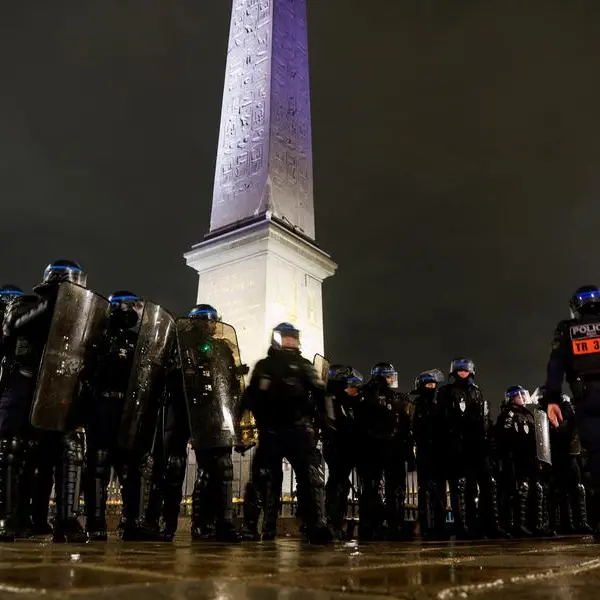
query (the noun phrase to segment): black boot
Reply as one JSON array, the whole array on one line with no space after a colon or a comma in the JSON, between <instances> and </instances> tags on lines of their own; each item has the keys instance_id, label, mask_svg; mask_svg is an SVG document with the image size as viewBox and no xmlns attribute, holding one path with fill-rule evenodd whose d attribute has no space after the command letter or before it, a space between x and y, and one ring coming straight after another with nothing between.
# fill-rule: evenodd
<instances>
[{"instance_id":1,"label":"black boot","mask_svg":"<svg viewBox=\"0 0 600 600\"><path fill-rule=\"evenodd\" d=\"M527 528L529 503L530 495L530 489L529 482L523 481L519 483L515 502L513 518L513 526L512 535L517 538L528 538L532 536L532 532Z\"/></svg>"},{"instance_id":2,"label":"black boot","mask_svg":"<svg viewBox=\"0 0 600 600\"><path fill-rule=\"evenodd\" d=\"M466 496L467 482L465 478L461 478L453 484L452 505L454 521L454 534L457 539L469 539L469 533L467 525L467 505Z\"/></svg>"},{"instance_id":3,"label":"black boot","mask_svg":"<svg viewBox=\"0 0 600 600\"><path fill-rule=\"evenodd\" d=\"M23 441L16 438L10 439L0 439L0 541L5 542L14 542L16 535L17 514L18 498L19 478L21 470L21 460L23 449Z\"/></svg>"},{"instance_id":4,"label":"black boot","mask_svg":"<svg viewBox=\"0 0 600 600\"><path fill-rule=\"evenodd\" d=\"M173 541L177 530L181 507L183 482L185 477L186 457L173 455L168 458L165 473L164 481L163 512L164 525L163 536L165 541Z\"/></svg>"},{"instance_id":5,"label":"black boot","mask_svg":"<svg viewBox=\"0 0 600 600\"><path fill-rule=\"evenodd\" d=\"M110 476L109 452L104 449L88 449L88 457L86 471L84 478L84 492L86 515L86 528L90 541L106 541L108 536L106 518L107 492Z\"/></svg>"},{"instance_id":6,"label":"black boot","mask_svg":"<svg viewBox=\"0 0 600 600\"><path fill-rule=\"evenodd\" d=\"M88 542L88 536L81 526L78 520L79 502L83 462L83 442L81 434L75 432L64 435L61 459L56 467L55 481L57 516L53 536L53 543L84 543Z\"/></svg>"},{"instance_id":7,"label":"black boot","mask_svg":"<svg viewBox=\"0 0 600 600\"><path fill-rule=\"evenodd\" d=\"M587 500L585 486L581 483L576 486L575 495L575 503L576 511L575 528L576 532L580 534L587 535L592 534L593 530L588 522L587 509Z\"/></svg>"}]
</instances>

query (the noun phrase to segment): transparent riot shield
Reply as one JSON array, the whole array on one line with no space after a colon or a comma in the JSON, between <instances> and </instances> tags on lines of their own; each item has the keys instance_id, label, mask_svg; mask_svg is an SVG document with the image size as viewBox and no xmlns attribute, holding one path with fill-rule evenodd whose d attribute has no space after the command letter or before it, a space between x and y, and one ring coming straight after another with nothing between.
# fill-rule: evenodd
<instances>
[{"instance_id":1,"label":"transparent riot shield","mask_svg":"<svg viewBox=\"0 0 600 600\"><path fill-rule=\"evenodd\" d=\"M159 398L164 389L166 368L174 339L175 321L172 315L164 308L154 303L146 301L143 309L132 369L128 384L119 434L119 446L129 450L138 447L138 440L144 433L144 425L150 416L152 420L154 426L158 414L148 415L149 411L157 412L159 404Z\"/></svg>"},{"instance_id":2,"label":"transparent riot shield","mask_svg":"<svg viewBox=\"0 0 600 600\"><path fill-rule=\"evenodd\" d=\"M62 282L59 286L47 340L39 370L30 419L33 426L44 430L65 432L71 407L78 393L80 376L93 344L100 339L106 325L110 306L107 299L85 288L69 282Z\"/></svg>"},{"instance_id":3,"label":"transparent riot shield","mask_svg":"<svg viewBox=\"0 0 600 600\"><path fill-rule=\"evenodd\" d=\"M537 454L537 459L541 462L552 466L550 439L550 423L546 412L537 407L531 407L534 416L535 428L535 434Z\"/></svg>"},{"instance_id":4,"label":"transparent riot shield","mask_svg":"<svg viewBox=\"0 0 600 600\"><path fill-rule=\"evenodd\" d=\"M313 365L317 373L318 379L321 385L326 389L327 385L330 367L330 362L323 356L318 353L314 355L313 361Z\"/></svg>"},{"instance_id":5,"label":"transparent riot shield","mask_svg":"<svg viewBox=\"0 0 600 600\"><path fill-rule=\"evenodd\" d=\"M317 353L314 356L313 361L313 365L317 374L318 382L322 385L325 390L327 390L328 378L329 377L330 363L325 357ZM335 397L326 393L324 397L324 409L325 415L329 421L334 422L336 419Z\"/></svg>"},{"instance_id":6,"label":"transparent riot shield","mask_svg":"<svg viewBox=\"0 0 600 600\"><path fill-rule=\"evenodd\" d=\"M244 390L244 381L241 374L242 366L236 331L232 326L225 323L189 318L181 318L176 321L177 342L181 363L184 392L187 406L192 440L195 448L233 446L236 442L236 429L234 421L238 416L242 394Z\"/></svg>"}]
</instances>

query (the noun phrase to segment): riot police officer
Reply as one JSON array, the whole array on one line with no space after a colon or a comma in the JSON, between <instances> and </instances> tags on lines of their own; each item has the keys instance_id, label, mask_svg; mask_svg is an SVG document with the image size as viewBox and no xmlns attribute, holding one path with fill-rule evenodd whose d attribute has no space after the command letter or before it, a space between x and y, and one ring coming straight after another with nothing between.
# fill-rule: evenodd
<instances>
[{"instance_id":1,"label":"riot police officer","mask_svg":"<svg viewBox=\"0 0 600 600\"><path fill-rule=\"evenodd\" d=\"M438 388L443 384L444 376L439 369L432 369L421 373L416 377L412 393L414 397L413 432L416 448L416 462L418 478L418 508L420 531L422 539L435 540L446 539L446 521L447 517L446 500L446 483L444 471L441 464L441 459L446 450L443 444L445 426L437 399Z\"/></svg>"},{"instance_id":2,"label":"riot police officer","mask_svg":"<svg viewBox=\"0 0 600 600\"><path fill-rule=\"evenodd\" d=\"M171 389L173 417L181 431L177 435L179 456L183 449L183 440L191 439L196 458L196 480L194 486L192 509L192 539L204 539L214 523L214 536L217 541L236 542L242 540L233 523L233 468L232 453L237 441L234 421L239 409L243 387L242 377L248 370L241 363L235 330L230 325L223 323L214 307L204 304L199 304L191 310L186 318L178 319L176 324L179 355L183 380L183 393ZM183 415L182 402L189 417L186 434L182 434L185 428L176 414ZM174 453L170 448L168 452L167 476L174 480L171 474Z\"/></svg>"},{"instance_id":3,"label":"riot police officer","mask_svg":"<svg viewBox=\"0 0 600 600\"><path fill-rule=\"evenodd\" d=\"M444 436L446 477L450 484L452 509L454 518L456 536L462 538L486 536L487 537L500 537L506 535L499 527L496 481L492 474L491 459L493 444L489 406L475 380L475 364L470 358L456 358L450 364L449 383L439 388L438 401L443 412L446 425L446 435ZM480 496L476 504L478 489Z\"/></svg>"},{"instance_id":4,"label":"riot police officer","mask_svg":"<svg viewBox=\"0 0 600 600\"><path fill-rule=\"evenodd\" d=\"M287 458L295 472L298 485L300 511L308 540L313 543L328 543L331 539L331 533L326 522L324 496L324 473L321 454L317 447L315 424L317 404L325 392L318 380L315 368L300 354L300 332L291 323L281 323L273 330L270 348L267 357L256 363L245 397L246 406L255 417L259 432L259 449L263 455L264 465L268 472L280 472L283 458Z\"/></svg>"},{"instance_id":5,"label":"riot police officer","mask_svg":"<svg viewBox=\"0 0 600 600\"><path fill-rule=\"evenodd\" d=\"M552 528L559 533L568 535L577 533L584 534L592 533L592 529L588 523L587 512L587 504L588 500L579 461L581 453L581 446L575 420L575 415L571 400L568 395L562 394L560 406L563 420L558 427L552 426L550 432L552 467L551 479L548 483L551 490L551 502L552 506L551 515ZM537 401L544 405L543 397L546 393L545 385L537 388L534 394Z\"/></svg>"},{"instance_id":6,"label":"riot police officer","mask_svg":"<svg viewBox=\"0 0 600 600\"><path fill-rule=\"evenodd\" d=\"M329 375L327 383L327 394L332 403L334 427L324 428L323 435L323 455L329 470L329 474L325 488L326 498L326 510L329 524L335 536L340 540L346 536L343 528L346 518L350 486L350 476L353 469L357 466L358 454L356 423L354 417L354 399L348 392L362 384L363 378L357 370L350 366L332 365L329 370Z\"/></svg>"},{"instance_id":7,"label":"riot police officer","mask_svg":"<svg viewBox=\"0 0 600 600\"><path fill-rule=\"evenodd\" d=\"M546 416L534 405L529 402L529 393L520 385L509 387L505 394L505 400L496 424L497 438L497 449L501 462L500 472L502 477L501 494L504 520L511 534L516 537L543 536L547 535L546 518L548 509L547 492L543 479L542 466L551 462L549 428Z\"/></svg>"},{"instance_id":8,"label":"riot police officer","mask_svg":"<svg viewBox=\"0 0 600 600\"><path fill-rule=\"evenodd\" d=\"M84 352L91 337L101 330L106 308L102 299L85 289L87 276L76 262L66 260L52 262L45 270L42 282L33 289L38 296L25 296L17 303L11 304L5 318L3 330L11 350L6 370L3 374L2 395L0 399L0 428L10 434L11 441L5 445L7 464L14 471L14 462L21 454L24 436L33 435L41 449L37 466L41 472L53 471L55 478L57 516L53 540L57 542L83 542L88 539L77 520L81 471L83 463L83 439L77 428L80 424L73 408L78 390L78 372L69 370L58 372L55 357L60 355L61 345L65 335L63 328L85 323L79 338L65 352ZM32 433L27 423L31 411L31 423L37 428ZM43 489L42 505L46 500ZM61 360L72 357L64 355Z\"/></svg>"},{"instance_id":9,"label":"riot police officer","mask_svg":"<svg viewBox=\"0 0 600 600\"><path fill-rule=\"evenodd\" d=\"M106 509L107 499L107 490L113 466L121 484L124 519L123 540L143 539L158 539L158 530L153 537L145 528L140 510L141 497L140 465L133 455L119 446L119 433L138 340L139 325L144 303L138 295L123 290L113 293L109 298L111 312L106 331L98 346L88 385L92 388L87 406L86 424L87 444L86 459L87 464L84 489L86 504L86 525L90 540L103 541L107 539Z\"/></svg>"},{"instance_id":10,"label":"riot police officer","mask_svg":"<svg viewBox=\"0 0 600 600\"><path fill-rule=\"evenodd\" d=\"M372 367L370 380L362 387L361 401L357 405L355 411L356 419L359 424L364 445L361 451L360 462L358 470L362 488L359 503L360 520L359 525L359 539L366 540L377 539L383 532L383 522L387 520L387 538L391 540L409 539L411 535L406 526L404 508L406 488L406 462L414 459L414 453L411 429L412 406L408 395L398 392L398 374L393 365L387 362L379 362ZM385 499L385 514L381 512L379 492L382 481L384 479Z\"/></svg>"},{"instance_id":11,"label":"riot police officer","mask_svg":"<svg viewBox=\"0 0 600 600\"><path fill-rule=\"evenodd\" d=\"M590 477L592 517L597 539L600 531L597 527L600 513L600 289L593 284L578 288L570 300L571 318L560 322L556 328L547 369L546 392L540 402L547 410L549 418L554 426L558 427L564 420L561 408L562 394L562 386L565 378L571 389L577 427L582 447L586 450Z\"/></svg>"},{"instance_id":12,"label":"riot police officer","mask_svg":"<svg viewBox=\"0 0 600 600\"><path fill-rule=\"evenodd\" d=\"M18 475L16 457L10 457L11 447L21 448L22 458L24 462L25 441L13 438L11 428L6 426L6 420L9 415L0 413L0 507L0 541L12 541L17 527L16 519L17 503L18 497L17 493ZM3 320L9 304L23 295L23 290L13 285L7 284L0 287L0 324ZM0 333L0 370L7 369L8 364L3 361L4 356L9 350L4 344ZM3 379L0 375L0 382L4 383Z\"/></svg>"}]
</instances>

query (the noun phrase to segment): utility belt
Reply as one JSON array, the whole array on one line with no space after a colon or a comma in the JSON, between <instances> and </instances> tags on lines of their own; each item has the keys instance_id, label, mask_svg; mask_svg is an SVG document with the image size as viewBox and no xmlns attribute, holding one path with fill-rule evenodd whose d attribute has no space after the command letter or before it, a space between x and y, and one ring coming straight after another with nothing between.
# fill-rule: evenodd
<instances>
[{"instance_id":1,"label":"utility belt","mask_svg":"<svg viewBox=\"0 0 600 600\"><path fill-rule=\"evenodd\" d=\"M569 381L569 385L573 395L573 400L575 401L579 400L593 392L596 391L600 392L600 373L596 373L577 377Z\"/></svg>"}]
</instances>

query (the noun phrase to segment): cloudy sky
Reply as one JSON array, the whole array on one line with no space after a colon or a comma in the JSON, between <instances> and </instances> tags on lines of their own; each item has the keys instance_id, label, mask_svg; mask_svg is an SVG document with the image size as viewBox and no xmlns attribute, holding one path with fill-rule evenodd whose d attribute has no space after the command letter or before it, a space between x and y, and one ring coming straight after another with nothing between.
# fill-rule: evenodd
<instances>
[{"instance_id":1,"label":"cloudy sky","mask_svg":"<svg viewBox=\"0 0 600 600\"><path fill-rule=\"evenodd\" d=\"M405 388L420 370L435 366L446 370L452 356L466 354L477 362L481 384L495 404L507 385L541 383L555 321L566 314L568 296L577 285L600 281L600 74L600 4L594 1L472 0L308 0L313 114L314 168L318 241L340 265L337 276L325 283L326 348L332 360L354 364L365 373L378 360L393 360ZM228 0L34 0L0 5L0 279L30 289L52 258L75 258L89 271L89 285L104 294L125 287L181 312L196 300L196 274L183 263L182 254L208 231L230 11Z\"/></svg>"}]
</instances>

